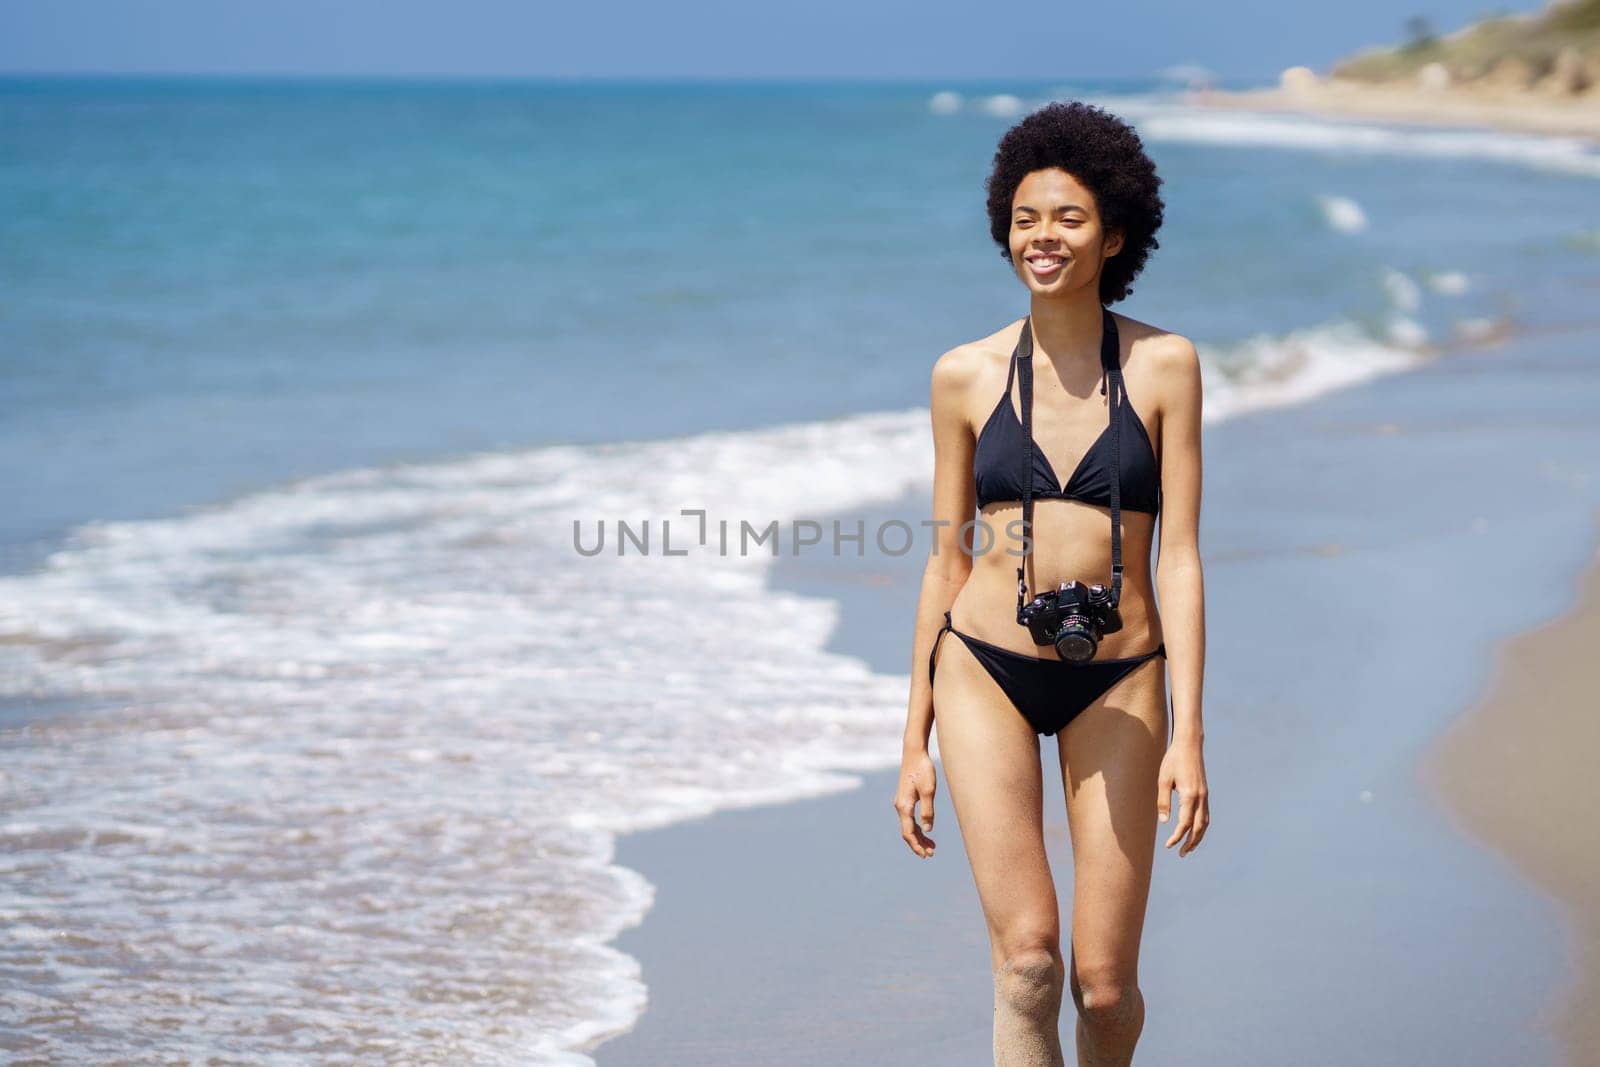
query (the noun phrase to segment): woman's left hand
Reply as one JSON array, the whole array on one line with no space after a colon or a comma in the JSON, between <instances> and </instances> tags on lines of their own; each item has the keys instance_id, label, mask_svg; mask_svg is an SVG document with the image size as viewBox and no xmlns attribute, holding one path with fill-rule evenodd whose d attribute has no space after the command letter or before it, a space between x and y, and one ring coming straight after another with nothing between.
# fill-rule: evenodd
<instances>
[{"instance_id":1,"label":"woman's left hand","mask_svg":"<svg viewBox=\"0 0 1600 1067\"><path fill-rule=\"evenodd\" d=\"M1171 793L1176 790L1180 797L1179 818L1172 835L1164 844L1169 849L1187 834L1187 840L1179 851L1180 858L1195 849L1203 838L1209 823L1209 805L1201 742L1174 741L1165 754L1160 768L1158 786L1158 813L1161 823L1169 818Z\"/></svg>"}]
</instances>

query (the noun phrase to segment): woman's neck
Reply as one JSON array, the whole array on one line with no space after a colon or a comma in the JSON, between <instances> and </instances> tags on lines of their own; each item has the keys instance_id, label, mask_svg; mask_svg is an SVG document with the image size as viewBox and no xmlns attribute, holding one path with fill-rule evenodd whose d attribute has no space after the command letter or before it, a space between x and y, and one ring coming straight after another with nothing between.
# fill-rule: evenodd
<instances>
[{"instance_id":1,"label":"woman's neck","mask_svg":"<svg viewBox=\"0 0 1600 1067\"><path fill-rule=\"evenodd\" d=\"M1060 373L1083 364L1099 368L1104 308L1092 290L1074 294L1070 299L1032 299L1030 308L1035 354L1044 356Z\"/></svg>"}]
</instances>

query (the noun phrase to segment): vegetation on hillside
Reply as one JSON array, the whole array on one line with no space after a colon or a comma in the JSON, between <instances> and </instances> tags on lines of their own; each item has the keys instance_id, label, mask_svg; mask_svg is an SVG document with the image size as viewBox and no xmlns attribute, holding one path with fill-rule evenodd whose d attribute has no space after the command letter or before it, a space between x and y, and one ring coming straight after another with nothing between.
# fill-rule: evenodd
<instances>
[{"instance_id":1,"label":"vegetation on hillside","mask_svg":"<svg viewBox=\"0 0 1600 1067\"><path fill-rule=\"evenodd\" d=\"M1416 15L1404 21L1405 43L1392 47L1365 51L1332 67L1334 78L1367 82L1413 81L1428 64L1440 64L1453 83L1479 82L1511 88L1541 87L1564 93L1593 92L1600 86L1600 0L1556 0L1537 13L1517 15L1501 10L1459 31L1442 37L1433 33L1427 19Z\"/></svg>"}]
</instances>

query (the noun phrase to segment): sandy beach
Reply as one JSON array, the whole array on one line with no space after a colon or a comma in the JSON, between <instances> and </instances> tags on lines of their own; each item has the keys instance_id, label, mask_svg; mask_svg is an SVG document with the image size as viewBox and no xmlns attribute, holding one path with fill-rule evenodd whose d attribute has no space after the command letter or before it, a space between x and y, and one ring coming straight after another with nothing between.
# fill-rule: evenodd
<instances>
[{"instance_id":1,"label":"sandy beach","mask_svg":"<svg viewBox=\"0 0 1600 1067\"><path fill-rule=\"evenodd\" d=\"M1314 85L1297 89L1269 88L1236 91L1199 89L1186 94L1184 102L1203 107L1296 113L1327 117L1358 118L1435 127L1442 125L1479 126L1526 133L1572 135L1600 141L1600 92L1566 98L1472 86L1460 86L1431 91L1418 88L1372 85L1337 79L1322 79Z\"/></svg>"},{"instance_id":2,"label":"sandy beach","mask_svg":"<svg viewBox=\"0 0 1600 1067\"><path fill-rule=\"evenodd\" d=\"M1454 816L1462 832L1485 841L1564 906L1574 934L1573 979L1552 1009L1552 1024L1566 1044L1570 1064L1600 1064L1600 1021L1592 1010L1600 988L1600 835L1591 813L1597 798L1592 765L1600 746L1600 716L1596 715L1600 670L1593 652L1600 643L1600 557L1598 553L1582 580L1577 604L1563 618L1510 641L1497 653L1494 682L1479 705L1452 725L1420 767L1420 775Z\"/></svg>"},{"instance_id":3,"label":"sandy beach","mask_svg":"<svg viewBox=\"0 0 1600 1067\"><path fill-rule=\"evenodd\" d=\"M1203 524L1211 640L1207 686L1208 760L1216 818L1205 846L1184 860L1158 850L1140 977L1150 1008L1140 1062L1193 1064L1566 1063L1575 1020L1554 1031L1551 1005L1576 1002L1573 976L1594 961L1568 955L1587 853L1531 793L1587 813L1596 790L1581 774L1551 774L1592 750L1593 726L1550 704L1536 730L1546 740L1497 773L1505 788L1475 798L1481 807L1505 809L1499 822L1467 815L1418 781L1419 760L1436 760L1458 799L1509 735L1493 712L1476 714L1469 744L1455 721L1477 701L1499 644L1558 615L1593 548L1593 515L1600 502L1600 430L1589 414L1600 402L1599 331L1575 327L1447 353L1419 369L1287 408L1257 412L1207 428L1208 502ZM936 858L919 862L898 841L889 806L894 773L866 775L862 789L798 804L751 809L621 839L616 858L658 885L656 907L616 945L641 961L651 1000L637 1027L592 1052L601 1067L719 1062L987 1063L990 1007L983 923L947 796L942 798ZM844 608L834 644L885 671L904 671L905 620L920 560L781 570L775 584L839 598ZM1047 831L1059 885L1071 859L1058 793L1046 793ZM1528 840L1509 864L1479 841L1478 832ZM1552 653L1573 685L1586 662L1572 651ZM1485 495L1489 487L1527 489L1515 507ZM1045 747L1045 782L1059 785L1054 747ZM1531 888L1560 882L1565 908ZM1594 932L1593 892L1575 924ZM924 501L908 498L891 509L913 517ZM1545 746L1574 755L1547 763Z\"/></svg>"}]
</instances>

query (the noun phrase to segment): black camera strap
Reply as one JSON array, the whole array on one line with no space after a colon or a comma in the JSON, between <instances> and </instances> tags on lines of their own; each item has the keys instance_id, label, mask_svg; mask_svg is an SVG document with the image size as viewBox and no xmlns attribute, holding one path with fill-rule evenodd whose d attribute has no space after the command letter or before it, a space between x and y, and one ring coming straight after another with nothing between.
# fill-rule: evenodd
<instances>
[{"instance_id":1,"label":"black camera strap","mask_svg":"<svg viewBox=\"0 0 1600 1067\"><path fill-rule=\"evenodd\" d=\"M1111 434L1112 462L1110 502L1112 563L1111 606L1119 606L1123 572L1121 549L1120 465L1120 408L1124 393L1120 367L1120 344L1113 314L1103 307L1103 332L1100 356L1102 367L1101 395L1108 395L1108 415ZM1031 315L1025 320L1013 357L1019 377L1023 432L1026 444L1026 461L1022 485L1023 529L1025 540L1023 558L1018 568L1018 622L1022 622L1022 611L1028 600L1025 566L1032 549L1032 503L1034 438L1032 432L1032 352Z\"/></svg>"},{"instance_id":2,"label":"black camera strap","mask_svg":"<svg viewBox=\"0 0 1600 1067\"><path fill-rule=\"evenodd\" d=\"M1101 394L1107 396L1107 379L1111 384L1108 406L1111 429L1112 461L1111 482L1109 486L1112 558L1111 607L1119 607L1123 573L1121 547L1120 468L1120 429L1123 422L1121 408L1125 397L1120 367L1120 344L1113 314L1103 307L1102 373Z\"/></svg>"},{"instance_id":3,"label":"black camera strap","mask_svg":"<svg viewBox=\"0 0 1600 1067\"><path fill-rule=\"evenodd\" d=\"M1026 444L1026 460L1022 477L1022 492L1024 549L1017 571L1018 591L1017 623L1025 625L1023 609L1028 600L1025 570L1027 559L1032 551L1032 499L1034 439L1031 431L1032 385L1031 313L1024 321L1018 344L1012 357L1019 378L1020 400L1023 433Z\"/></svg>"}]
</instances>

